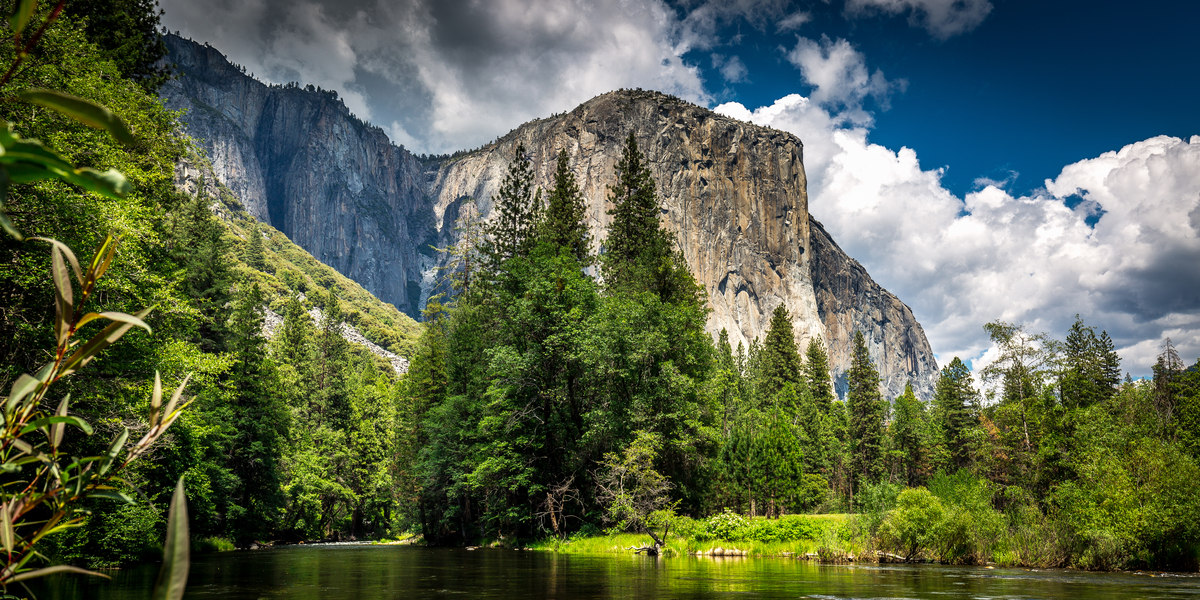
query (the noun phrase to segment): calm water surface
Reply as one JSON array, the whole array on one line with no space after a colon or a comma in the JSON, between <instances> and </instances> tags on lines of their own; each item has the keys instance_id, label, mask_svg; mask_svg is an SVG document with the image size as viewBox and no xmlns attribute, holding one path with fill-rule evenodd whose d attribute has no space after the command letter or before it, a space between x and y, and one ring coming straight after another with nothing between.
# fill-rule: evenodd
<instances>
[{"instance_id":1,"label":"calm water surface","mask_svg":"<svg viewBox=\"0 0 1200 600\"><path fill-rule=\"evenodd\" d=\"M634 556L572 556L523 551L382 546L339 545L335 546L300 546L194 556L186 599L259 600L474 598L550 599L653 598L887 598L971 599L1200 598L1200 577L1192 575L1157 577L1142 575L918 565L823 565L786 558L709 558L681 557L662 559ZM61 575L34 588L39 599L145 600L149 597L158 566L151 565L115 572L112 582Z\"/></svg>"}]
</instances>

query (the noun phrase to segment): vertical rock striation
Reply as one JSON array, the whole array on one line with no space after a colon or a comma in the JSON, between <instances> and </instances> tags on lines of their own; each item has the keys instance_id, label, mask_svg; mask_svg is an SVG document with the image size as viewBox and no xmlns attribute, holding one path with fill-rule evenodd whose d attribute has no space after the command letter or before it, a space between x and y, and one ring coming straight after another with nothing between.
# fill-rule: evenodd
<instances>
[{"instance_id":1,"label":"vertical rock striation","mask_svg":"<svg viewBox=\"0 0 1200 600\"><path fill-rule=\"evenodd\" d=\"M188 131L208 153L215 172L239 197L248 211L285 232L295 242L381 298L416 316L435 283L430 271L441 258L427 247L453 242L455 220L465 199L474 198L484 218L519 143L532 159L537 185L549 186L559 149L566 149L588 205L589 225L599 247L609 221L607 189L627 135L632 131L647 158L664 204L663 223L676 234L685 259L709 296L709 331L728 330L732 343L746 343L764 333L775 306L784 305L791 312L799 344L817 336L826 342L841 393L854 330L863 329L883 378L886 396L896 397L910 379L919 396L931 398L938 367L923 332L907 306L876 284L859 264L848 257L809 214L801 141L791 134L738 121L667 95L639 90L605 93L562 115L527 123L476 152L425 161L390 143L382 132L354 118L332 92L288 86L266 86L245 75L212 48L168 35L171 58L185 74L164 89L170 107L189 109L184 119Z\"/></svg>"},{"instance_id":2,"label":"vertical rock striation","mask_svg":"<svg viewBox=\"0 0 1200 600\"><path fill-rule=\"evenodd\" d=\"M353 117L335 93L294 86L267 86L246 75L213 48L170 35L165 37L171 58L183 75L167 84L161 93L170 109L187 109L183 119L188 134L206 151L214 171L251 214L278 229L318 259L361 284L365 289L410 315L418 315L421 274L432 261L427 245L436 239L436 228L425 193L422 162L402 148L392 145L383 132Z\"/></svg>"}]
</instances>

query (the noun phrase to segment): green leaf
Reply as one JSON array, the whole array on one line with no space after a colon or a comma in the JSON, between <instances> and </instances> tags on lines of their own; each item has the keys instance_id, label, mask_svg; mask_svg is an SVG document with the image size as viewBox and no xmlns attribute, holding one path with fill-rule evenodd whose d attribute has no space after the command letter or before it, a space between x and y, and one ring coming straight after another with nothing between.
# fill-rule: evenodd
<instances>
[{"instance_id":1,"label":"green leaf","mask_svg":"<svg viewBox=\"0 0 1200 600\"><path fill-rule=\"evenodd\" d=\"M14 12L10 18L10 25L14 34L19 34L26 28L36 9L37 4L37 0L20 0L16 6Z\"/></svg>"},{"instance_id":2,"label":"green leaf","mask_svg":"<svg viewBox=\"0 0 1200 600\"><path fill-rule=\"evenodd\" d=\"M122 432L113 439L102 460L99 469L99 475L103 476L107 473L116 459L127 440L129 435L129 428L124 428Z\"/></svg>"},{"instance_id":3,"label":"green leaf","mask_svg":"<svg viewBox=\"0 0 1200 600\"><path fill-rule=\"evenodd\" d=\"M45 417L33 421L29 423L21 430L20 435L24 435L47 425L66 424L70 424L79 428L89 435L93 432L93 428L84 420L76 416L70 415Z\"/></svg>"},{"instance_id":4,"label":"green leaf","mask_svg":"<svg viewBox=\"0 0 1200 600\"><path fill-rule=\"evenodd\" d=\"M158 414L161 407L162 395L162 387L160 373L156 370L151 402L148 422L150 427L154 427L157 423Z\"/></svg>"},{"instance_id":5,"label":"green leaf","mask_svg":"<svg viewBox=\"0 0 1200 600\"><path fill-rule=\"evenodd\" d=\"M55 328L57 344L62 347L70 337L71 326L74 316L73 290L62 253L56 245L51 251L52 258L51 265L52 280L54 285L56 305Z\"/></svg>"},{"instance_id":6,"label":"green leaf","mask_svg":"<svg viewBox=\"0 0 1200 600\"><path fill-rule=\"evenodd\" d=\"M88 190L109 197L123 198L132 190L132 186L120 171L113 169L101 172L85 167L74 170L74 176L67 179L67 180Z\"/></svg>"},{"instance_id":7,"label":"green leaf","mask_svg":"<svg viewBox=\"0 0 1200 600\"><path fill-rule=\"evenodd\" d=\"M57 448L60 444L65 432L66 421L55 424L51 429L50 441L53 448ZM67 417L68 404L71 394L67 394L60 403L55 415L57 417ZM88 427L85 431L91 427L84 422L82 423Z\"/></svg>"},{"instance_id":8,"label":"green leaf","mask_svg":"<svg viewBox=\"0 0 1200 600\"><path fill-rule=\"evenodd\" d=\"M0 505L0 541L6 553L11 554L14 548L15 534L10 511L10 506L7 502Z\"/></svg>"},{"instance_id":9,"label":"green leaf","mask_svg":"<svg viewBox=\"0 0 1200 600\"><path fill-rule=\"evenodd\" d=\"M41 89L30 89L19 94L20 99L56 110L83 124L106 131L122 144L131 146L135 139L121 119L104 106L88 100L53 90Z\"/></svg>"},{"instance_id":10,"label":"green leaf","mask_svg":"<svg viewBox=\"0 0 1200 600\"><path fill-rule=\"evenodd\" d=\"M65 361L65 365L62 371L63 376L74 372L86 365L97 354L105 348L119 340L135 323L119 321L113 323L91 338ZM139 321L153 309L153 307L138 312L135 316Z\"/></svg>"},{"instance_id":11,"label":"green leaf","mask_svg":"<svg viewBox=\"0 0 1200 600\"><path fill-rule=\"evenodd\" d=\"M176 415L176 406L181 397L185 387L190 380L191 374L189 373L177 388L169 401L163 414L163 421L168 425L172 422ZM179 410L183 410L181 406Z\"/></svg>"},{"instance_id":12,"label":"green leaf","mask_svg":"<svg viewBox=\"0 0 1200 600\"><path fill-rule=\"evenodd\" d=\"M88 269L88 273L89 281L94 281L99 279L106 271L115 254L117 240L110 232L104 239L99 242L93 253L93 257Z\"/></svg>"},{"instance_id":13,"label":"green leaf","mask_svg":"<svg viewBox=\"0 0 1200 600\"><path fill-rule=\"evenodd\" d=\"M128 504L135 504L135 501L128 495L122 492L111 490L100 490L98 491L94 491L88 496L92 498L102 498L114 500L127 503Z\"/></svg>"},{"instance_id":14,"label":"green leaf","mask_svg":"<svg viewBox=\"0 0 1200 600\"><path fill-rule=\"evenodd\" d=\"M182 476L176 486L170 506L166 540L163 552L163 563L152 596L153 600L181 600L186 587L189 565L190 539L189 539L187 509Z\"/></svg>"},{"instance_id":15,"label":"green leaf","mask_svg":"<svg viewBox=\"0 0 1200 600\"><path fill-rule=\"evenodd\" d=\"M0 139L9 139L5 153L0 156L0 165L6 167L11 183L27 183L55 178L63 180L93 192L113 198L122 198L132 190L132 186L120 172L113 169L103 172L85 167L77 169L56 153L46 148L38 140L20 139L0 129Z\"/></svg>"},{"instance_id":16,"label":"green leaf","mask_svg":"<svg viewBox=\"0 0 1200 600\"><path fill-rule=\"evenodd\" d=\"M111 579L108 575L68 565L58 565L50 567L44 568L19 574L8 581L15 582L41 577L56 573L65 572L76 573L100 577L107 579Z\"/></svg>"},{"instance_id":17,"label":"green leaf","mask_svg":"<svg viewBox=\"0 0 1200 600\"><path fill-rule=\"evenodd\" d=\"M27 374L21 374L12 387L6 405L6 413L11 412L18 402L19 402L26 396L34 392L41 381Z\"/></svg>"},{"instance_id":18,"label":"green leaf","mask_svg":"<svg viewBox=\"0 0 1200 600\"><path fill-rule=\"evenodd\" d=\"M65 244L53 238L39 237L35 237L30 239L49 243L52 247L52 252L57 251L61 253L71 267L77 281L81 283L83 280L79 262L73 251Z\"/></svg>"}]
</instances>

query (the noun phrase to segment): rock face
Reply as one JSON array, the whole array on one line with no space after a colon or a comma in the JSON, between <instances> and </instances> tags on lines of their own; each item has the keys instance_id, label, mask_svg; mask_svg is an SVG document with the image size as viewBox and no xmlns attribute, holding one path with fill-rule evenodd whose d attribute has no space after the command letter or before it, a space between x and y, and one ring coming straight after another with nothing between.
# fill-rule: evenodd
<instances>
[{"instance_id":1,"label":"rock face","mask_svg":"<svg viewBox=\"0 0 1200 600\"><path fill-rule=\"evenodd\" d=\"M294 242L380 298L412 316L419 313L421 272L433 265L428 243L435 241L437 231L425 193L423 166L413 154L391 144L384 132L353 117L335 93L294 86L267 86L243 73L214 48L170 35L165 37L171 58L183 75L165 85L161 93L169 108L188 110L183 118L187 131L207 153L215 173L237 197L248 212L285 233Z\"/></svg>"},{"instance_id":2,"label":"rock face","mask_svg":"<svg viewBox=\"0 0 1200 600\"><path fill-rule=\"evenodd\" d=\"M844 397L847 387L846 371L851 361L854 331L862 331L869 350L891 399L903 392L905 384L910 381L918 398L932 399L937 378L937 363L922 329L909 308L895 296L877 284L857 261L847 256L818 222L810 216L812 256L810 264L825 341L830 350L831 364L843 366L835 372L835 386L839 395Z\"/></svg>"},{"instance_id":3,"label":"rock face","mask_svg":"<svg viewBox=\"0 0 1200 600\"><path fill-rule=\"evenodd\" d=\"M854 330L862 329L884 380L886 397L895 398L910 379L920 397L931 398L938 367L923 332L908 307L869 278L862 266L845 255L808 212L802 141L790 134L735 120L656 92L625 91L603 94L562 115L531 122L473 153L422 161L389 142L382 132L354 119L331 92L260 84L229 63L214 49L168 35L171 58L185 74L163 90L171 108L188 108L187 130L208 153L216 174L240 196L247 210L288 234L289 238L381 298L416 316L434 284L433 268L441 257L422 248L453 243L456 219L465 200L473 198L485 219L518 143L532 159L537 185L549 187L558 150L565 148L589 208L589 225L599 246L609 221L607 190L627 134L633 132L657 182L664 207L662 222L676 234L683 254L710 301L709 331L727 330L734 345L763 335L775 307L782 304L792 315L799 344L820 336L829 348L840 394L844 392Z\"/></svg>"}]
</instances>

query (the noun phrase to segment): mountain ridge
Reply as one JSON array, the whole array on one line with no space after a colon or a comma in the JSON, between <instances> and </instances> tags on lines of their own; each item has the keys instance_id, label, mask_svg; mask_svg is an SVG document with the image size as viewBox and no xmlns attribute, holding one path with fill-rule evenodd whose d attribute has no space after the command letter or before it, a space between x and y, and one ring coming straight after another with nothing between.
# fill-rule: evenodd
<instances>
[{"instance_id":1,"label":"mountain ridge","mask_svg":"<svg viewBox=\"0 0 1200 600\"><path fill-rule=\"evenodd\" d=\"M213 48L168 35L168 48L184 75L164 88L169 107L189 109L183 119L190 134L208 151L218 178L234 180L250 213L279 228L301 247L409 315L416 315L437 284L436 270L446 259L430 248L455 242L455 221L465 201L472 198L485 219L516 145L522 143L533 162L536 186L549 187L557 151L566 148L587 205L588 221L598 250L609 223L607 189L626 134L634 133L656 179L664 207L663 225L675 232L688 265L707 292L712 311L707 325L711 333L727 329L732 343L747 343L764 333L774 307L783 304L792 315L799 344L816 337L826 341L839 391L843 393L853 331L862 329L881 374L886 394L895 398L911 380L919 397L931 398L938 368L924 333L909 308L875 282L809 214L802 140L789 133L740 121L659 92L627 89L601 94L564 113L530 121L478 149L441 157L418 157L389 141L382 131L352 116L335 94L295 85L269 86L248 77Z\"/></svg>"}]
</instances>

